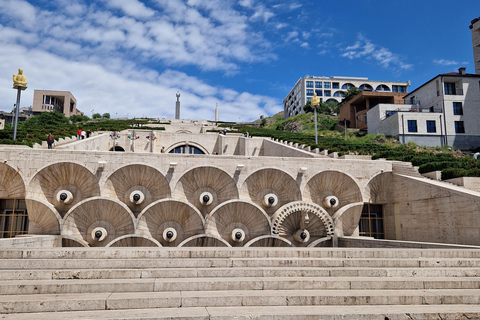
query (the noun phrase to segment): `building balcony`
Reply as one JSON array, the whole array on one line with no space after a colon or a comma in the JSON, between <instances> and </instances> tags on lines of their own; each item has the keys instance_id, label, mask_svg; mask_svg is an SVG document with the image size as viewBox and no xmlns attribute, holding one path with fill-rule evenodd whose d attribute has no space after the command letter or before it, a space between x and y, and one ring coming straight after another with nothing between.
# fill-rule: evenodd
<instances>
[{"instance_id":1,"label":"building balcony","mask_svg":"<svg viewBox=\"0 0 480 320\"><path fill-rule=\"evenodd\" d=\"M458 88L456 89L451 91L447 91L446 90L445 95L464 95L463 89L458 89Z\"/></svg>"}]
</instances>

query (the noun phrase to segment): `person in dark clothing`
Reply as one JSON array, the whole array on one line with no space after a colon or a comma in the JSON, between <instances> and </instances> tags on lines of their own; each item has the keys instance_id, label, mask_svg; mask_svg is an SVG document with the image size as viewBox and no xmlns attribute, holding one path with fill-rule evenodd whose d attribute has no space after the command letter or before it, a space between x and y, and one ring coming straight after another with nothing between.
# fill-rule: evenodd
<instances>
[{"instance_id":1,"label":"person in dark clothing","mask_svg":"<svg viewBox=\"0 0 480 320\"><path fill-rule=\"evenodd\" d=\"M47 139L47 141L48 149L52 149L53 144L54 142L54 138L52 134L50 132Z\"/></svg>"}]
</instances>

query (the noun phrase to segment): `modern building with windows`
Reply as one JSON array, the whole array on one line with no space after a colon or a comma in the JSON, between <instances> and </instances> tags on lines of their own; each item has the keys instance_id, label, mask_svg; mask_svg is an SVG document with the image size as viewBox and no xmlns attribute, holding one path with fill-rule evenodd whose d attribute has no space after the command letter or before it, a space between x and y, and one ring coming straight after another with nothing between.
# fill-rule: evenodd
<instances>
[{"instance_id":1,"label":"modern building with windows","mask_svg":"<svg viewBox=\"0 0 480 320\"><path fill-rule=\"evenodd\" d=\"M404 97L405 105L393 104L379 104L367 112L368 124L368 133L375 134L384 134L397 137L401 143L414 142L420 145L433 146L449 145L464 150L480 147L480 87L480 74L467 74L465 68L460 68L458 72L440 74Z\"/></svg>"},{"instance_id":2,"label":"modern building with windows","mask_svg":"<svg viewBox=\"0 0 480 320\"><path fill-rule=\"evenodd\" d=\"M62 113L67 117L74 115L83 115L83 112L77 109L76 105L77 103L75 97L68 91L35 90L34 91L34 95L32 109L33 114L36 115L40 114L42 112L51 112L56 111Z\"/></svg>"},{"instance_id":3,"label":"modern building with windows","mask_svg":"<svg viewBox=\"0 0 480 320\"><path fill-rule=\"evenodd\" d=\"M359 77L340 77L336 76L326 77L319 77L306 75L304 78L300 78L284 100L283 99L284 109L284 119L288 118L292 116L304 113L303 108L307 102L311 100L315 91L322 102L328 102L332 101L340 103L347 89L355 87L365 91L387 92L402 93L407 93L409 82L397 82L371 81L367 78Z\"/></svg>"}]
</instances>

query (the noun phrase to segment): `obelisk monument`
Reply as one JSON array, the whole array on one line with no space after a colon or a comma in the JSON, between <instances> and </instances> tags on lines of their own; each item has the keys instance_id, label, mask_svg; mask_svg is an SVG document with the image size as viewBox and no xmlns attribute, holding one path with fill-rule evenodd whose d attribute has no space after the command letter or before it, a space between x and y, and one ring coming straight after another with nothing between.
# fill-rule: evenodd
<instances>
[{"instance_id":1,"label":"obelisk monument","mask_svg":"<svg viewBox=\"0 0 480 320\"><path fill-rule=\"evenodd\" d=\"M180 103L179 99L180 97L180 93L181 92L177 91L176 96L177 97L175 113L175 119L180 119Z\"/></svg>"}]
</instances>

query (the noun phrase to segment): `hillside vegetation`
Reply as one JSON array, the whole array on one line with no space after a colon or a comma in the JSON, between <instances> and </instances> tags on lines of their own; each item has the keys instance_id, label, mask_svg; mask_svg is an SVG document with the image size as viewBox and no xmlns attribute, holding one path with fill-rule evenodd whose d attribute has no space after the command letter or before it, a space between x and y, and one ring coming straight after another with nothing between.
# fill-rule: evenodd
<instances>
[{"instance_id":1,"label":"hillside vegetation","mask_svg":"<svg viewBox=\"0 0 480 320\"><path fill-rule=\"evenodd\" d=\"M92 120L85 116L74 116L67 118L62 113L54 112L44 112L37 116L32 117L25 121L18 123L17 132L17 140L13 141L13 126L9 123L6 124L4 130L0 130L0 144L9 144L26 145L32 147L34 143L40 143L46 140L49 133L52 133L56 141L60 138L70 137L77 135L77 131L80 129L93 132L100 131L118 131L130 128L133 123L142 125L141 129L153 129L146 126L150 121L144 119L124 120L98 119ZM156 130L161 130L165 128L153 128Z\"/></svg>"},{"instance_id":2,"label":"hillside vegetation","mask_svg":"<svg viewBox=\"0 0 480 320\"><path fill-rule=\"evenodd\" d=\"M419 166L419 172L424 173L438 170L442 172L442 179L449 179L464 176L471 176L476 177L480 176L480 161L475 160L471 155L467 155L448 146L431 148L418 146L414 143L400 144L396 139L382 135L364 135L357 131L340 132L333 130L339 121L335 117L319 113L317 120L318 126L318 144L315 144L314 121L314 116L310 113L299 115L283 120L283 112L270 117L255 121L252 125L235 125L235 129L243 133L248 131L250 135L275 138L281 140L296 143L331 152L337 152L340 156L345 154L362 155L371 155L373 159L386 158L384 159L410 162L415 166Z\"/></svg>"}]
</instances>

